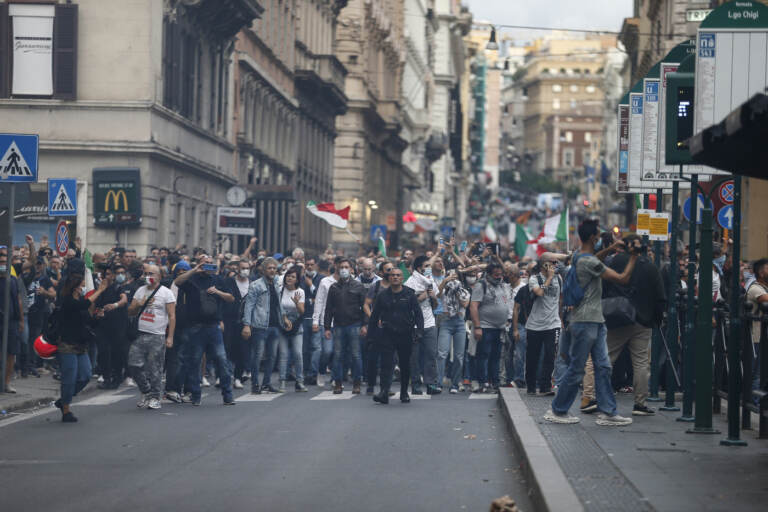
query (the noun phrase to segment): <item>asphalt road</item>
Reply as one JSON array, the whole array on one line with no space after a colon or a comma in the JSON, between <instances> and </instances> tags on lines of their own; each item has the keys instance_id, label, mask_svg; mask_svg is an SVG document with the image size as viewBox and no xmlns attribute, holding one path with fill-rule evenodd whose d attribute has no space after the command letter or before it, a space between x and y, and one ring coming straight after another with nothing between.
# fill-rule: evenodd
<instances>
[{"instance_id":1,"label":"asphalt road","mask_svg":"<svg viewBox=\"0 0 768 512\"><path fill-rule=\"evenodd\" d=\"M470 399L468 394L442 395L403 404L394 399L388 406L375 405L366 395L320 400L331 393L314 387L307 394L263 395L265 401L247 401L248 394L234 407L223 406L216 389L210 387L201 407L164 403L160 411L138 410L136 388L86 398L85 405L74 404L72 409L81 421L76 424L61 424L58 410L45 410L0 421L0 497L6 510L155 510L214 511L231 510L278 511L486 511L493 499L509 493L526 512L532 510L523 477L495 397Z\"/></svg>"}]
</instances>

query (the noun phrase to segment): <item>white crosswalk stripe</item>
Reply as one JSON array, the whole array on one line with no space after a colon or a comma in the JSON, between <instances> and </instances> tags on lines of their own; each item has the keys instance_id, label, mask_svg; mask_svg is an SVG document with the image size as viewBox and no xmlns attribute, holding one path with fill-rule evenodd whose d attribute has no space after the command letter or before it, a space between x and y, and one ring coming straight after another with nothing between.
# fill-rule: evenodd
<instances>
[{"instance_id":1,"label":"white crosswalk stripe","mask_svg":"<svg viewBox=\"0 0 768 512\"><path fill-rule=\"evenodd\" d=\"M339 400L350 399L354 397L351 391L344 391L340 394L335 394L331 391L324 391L319 394L311 398L310 400Z\"/></svg>"},{"instance_id":2,"label":"white crosswalk stripe","mask_svg":"<svg viewBox=\"0 0 768 512\"><path fill-rule=\"evenodd\" d=\"M137 395L114 393L110 393L97 396L72 404L78 406L105 405L109 405L135 396L138 399Z\"/></svg>"},{"instance_id":3,"label":"white crosswalk stripe","mask_svg":"<svg viewBox=\"0 0 768 512\"><path fill-rule=\"evenodd\" d=\"M497 399L498 395L494 393L490 394L486 393L473 393L469 395L469 399Z\"/></svg>"},{"instance_id":4,"label":"white crosswalk stripe","mask_svg":"<svg viewBox=\"0 0 768 512\"><path fill-rule=\"evenodd\" d=\"M248 393L236 398L235 401L239 403L246 402L268 402L276 399L281 396L284 396L284 394L254 394Z\"/></svg>"}]
</instances>

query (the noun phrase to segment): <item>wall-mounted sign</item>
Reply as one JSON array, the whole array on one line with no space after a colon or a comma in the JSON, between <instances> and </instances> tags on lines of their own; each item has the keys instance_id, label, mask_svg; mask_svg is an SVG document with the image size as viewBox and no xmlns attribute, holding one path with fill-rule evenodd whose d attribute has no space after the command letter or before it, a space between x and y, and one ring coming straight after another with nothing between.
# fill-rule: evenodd
<instances>
[{"instance_id":1,"label":"wall-mounted sign","mask_svg":"<svg viewBox=\"0 0 768 512\"><path fill-rule=\"evenodd\" d=\"M13 61L12 94L19 95L52 96L53 92L53 30L55 11L55 5L32 5L10 4L8 12L13 21Z\"/></svg>"},{"instance_id":2,"label":"wall-mounted sign","mask_svg":"<svg viewBox=\"0 0 768 512\"><path fill-rule=\"evenodd\" d=\"M141 191L140 170L136 168L99 168L93 170L93 210L95 225L101 227L109 227L133 225L141 225Z\"/></svg>"}]
</instances>

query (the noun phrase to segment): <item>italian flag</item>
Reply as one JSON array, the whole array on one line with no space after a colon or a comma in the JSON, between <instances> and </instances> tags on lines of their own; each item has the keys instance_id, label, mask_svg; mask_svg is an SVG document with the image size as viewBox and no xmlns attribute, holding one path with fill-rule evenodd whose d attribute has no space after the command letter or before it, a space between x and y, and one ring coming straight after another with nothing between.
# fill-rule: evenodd
<instances>
[{"instance_id":1,"label":"italian flag","mask_svg":"<svg viewBox=\"0 0 768 512\"><path fill-rule=\"evenodd\" d=\"M553 216L546 219L541 233L539 236L537 241L543 243L550 243L556 241L567 242L568 234L568 211L566 208L558 215Z\"/></svg>"},{"instance_id":2,"label":"italian flag","mask_svg":"<svg viewBox=\"0 0 768 512\"><path fill-rule=\"evenodd\" d=\"M510 226L509 237L509 243L514 249L515 253L519 258L523 258L527 252L529 236L522 224L516 223L512 226Z\"/></svg>"},{"instance_id":3,"label":"italian flag","mask_svg":"<svg viewBox=\"0 0 768 512\"><path fill-rule=\"evenodd\" d=\"M484 232L484 242L496 242L498 238L495 230L493 221L490 217Z\"/></svg>"},{"instance_id":4,"label":"italian flag","mask_svg":"<svg viewBox=\"0 0 768 512\"><path fill-rule=\"evenodd\" d=\"M378 242L378 251L379 255L386 258L387 256L386 249L386 245L385 241L383 237L379 237Z\"/></svg>"},{"instance_id":5,"label":"italian flag","mask_svg":"<svg viewBox=\"0 0 768 512\"><path fill-rule=\"evenodd\" d=\"M334 203L321 203L319 204L312 201L307 202L307 209L313 214L329 223L331 226L343 229L347 228L350 210L350 205L340 210L337 210Z\"/></svg>"}]
</instances>

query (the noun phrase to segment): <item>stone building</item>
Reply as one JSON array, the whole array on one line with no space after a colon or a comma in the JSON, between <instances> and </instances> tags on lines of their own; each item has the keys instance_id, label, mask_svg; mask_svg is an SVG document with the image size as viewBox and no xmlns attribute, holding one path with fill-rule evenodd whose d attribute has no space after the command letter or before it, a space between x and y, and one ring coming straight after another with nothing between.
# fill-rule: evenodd
<instances>
[{"instance_id":1,"label":"stone building","mask_svg":"<svg viewBox=\"0 0 768 512\"><path fill-rule=\"evenodd\" d=\"M238 180L232 114L232 65L236 34L261 14L263 6L256 0L128 0L121 2L81 0L73 2L1 2L0 12L0 132L40 134L39 181L54 177L78 179L78 216L71 218L71 230L93 251L105 250L117 239L142 253L154 245L214 246L215 207L225 204L225 191ZM10 28L25 17L47 18L49 23L36 24L44 33L29 34L52 42L32 68L13 64L20 56L8 47ZM93 169L129 170L133 191L125 201L93 202L104 190L93 190ZM12 242L22 244L25 231L53 239L55 224L43 218L38 221L20 222ZM97 211L128 220L118 227L108 222L95 226L94 215Z\"/></svg>"}]
</instances>

